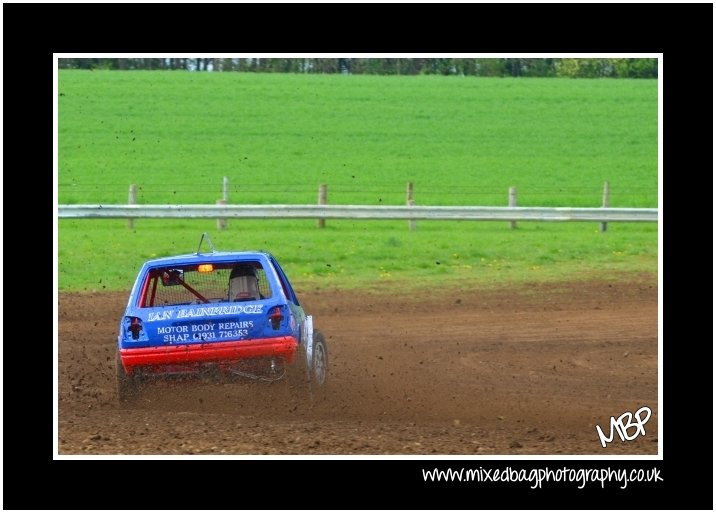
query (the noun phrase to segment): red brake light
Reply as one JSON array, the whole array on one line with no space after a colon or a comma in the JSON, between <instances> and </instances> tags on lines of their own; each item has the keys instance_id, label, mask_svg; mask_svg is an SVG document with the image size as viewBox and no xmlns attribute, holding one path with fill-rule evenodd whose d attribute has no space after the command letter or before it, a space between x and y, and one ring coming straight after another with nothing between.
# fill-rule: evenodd
<instances>
[{"instance_id":1,"label":"red brake light","mask_svg":"<svg viewBox=\"0 0 716 513\"><path fill-rule=\"evenodd\" d=\"M133 340L137 340L139 338L139 334L142 329L142 327L139 318L135 317L132 317L129 329L131 331Z\"/></svg>"},{"instance_id":2,"label":"red brake light","mask_svg":"<svg viewBox=\"0 0 716 513\"><path fill-rule=\"evenodd\" d=\"M282 310L281 312L281 307L277 306L272 308L269 314L269 319L271 320L272 328L277 331L280 327L280 324L283 319Z\"/></svg>"}]
</instances>

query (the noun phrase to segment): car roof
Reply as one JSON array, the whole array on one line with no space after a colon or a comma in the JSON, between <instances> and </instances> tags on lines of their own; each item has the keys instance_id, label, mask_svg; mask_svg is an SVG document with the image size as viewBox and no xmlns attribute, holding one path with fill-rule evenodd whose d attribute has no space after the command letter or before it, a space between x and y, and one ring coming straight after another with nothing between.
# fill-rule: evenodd
<instances>
[{"instance_id":1,"label":"car roof","mask_svg":"<svg viewBox=\"0 0 716 513\"><path fill-rule=\"evenodd\" d=\"M246 251L234 252L220 251L222 252L199 253L195 253L172 256L148 260L144 264L145 267L154 267L191 264L201 262L228 262L258 260L270 259L272 257L270 253L258 251Z\"/></svg>"}]
</instances>

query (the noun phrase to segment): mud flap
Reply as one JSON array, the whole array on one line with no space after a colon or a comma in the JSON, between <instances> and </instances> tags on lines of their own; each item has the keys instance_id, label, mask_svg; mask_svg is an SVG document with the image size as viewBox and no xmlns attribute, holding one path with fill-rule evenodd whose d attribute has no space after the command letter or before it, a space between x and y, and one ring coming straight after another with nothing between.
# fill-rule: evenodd
<instances>
[{"instance_id":1,"label":"mud flap","mask_svg":"<svg viewBox=\"0 0 716 513\"><path fill-rule=\"evenodd\" d=\"M312 375L313 367L313 327L312 316L306 316L304 324L304 330L303 337L305 341L306 354L307 362L306 362L309 375Z\"/></svg>"}]
</instances>

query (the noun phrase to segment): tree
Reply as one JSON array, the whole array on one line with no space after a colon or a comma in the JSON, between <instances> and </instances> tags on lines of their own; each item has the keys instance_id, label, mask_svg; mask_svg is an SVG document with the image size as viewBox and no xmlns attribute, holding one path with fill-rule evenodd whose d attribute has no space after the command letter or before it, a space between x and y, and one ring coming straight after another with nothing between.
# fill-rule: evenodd
<instances>
[{"instance_id":1,"label":"tree","mask_svg":"<svg viewBox=\"0 0 716 513\"><path fill-rule=\"evenodd\" d=\"M160 69L198 71L231 71L256 72L403 75L430 74L493 77L550 77L593 78L658 78L658 60L653 58L418 58L230 58L215 58L206 57L193 59L181 58L60 58L57 65L62 69L115 69L119 70Z\"/></svg>"},{"instance_id":2,"label":"tree","mask_svg":"<svg viewBox=\"0 0 716 513\"><path fill-rule=\"evenodd\" d=\"M619 78L658 78L658 63L657 59L649 58L631 58L629 59L612 59L612 64L615 70L615 76Z\"/></svg>"}]
</instances>

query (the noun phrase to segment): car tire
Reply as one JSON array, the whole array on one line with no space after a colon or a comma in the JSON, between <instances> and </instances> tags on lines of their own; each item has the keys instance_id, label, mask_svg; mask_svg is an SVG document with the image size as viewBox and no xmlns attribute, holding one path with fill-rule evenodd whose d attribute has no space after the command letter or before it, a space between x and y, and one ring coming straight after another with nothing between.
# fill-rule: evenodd
<instances>
[{"instance_id":1,"label":"car tire","mask_svg":"<svg viewBox=\"0 0 716 513\"><path fill-rule=\"evenodd\" d=\"M118 401L122 404L131 404L137 400L141 392L140 382L137 376L127 375L123 366L118 352L117 354L116 359L116 384Z\"/></svg>"},{"instance_id":2,"label":"car tire","mask_svg":"<svg viewBox=\"0 0 716 513\"><path fill-rule=\"evenodd\" d=\"M328 350L325 338L320 331L314 331L314 344L312 357L313 361L309 382L309 398L312 405L324 402L327 396L328 374Z\"/></svg>"},{"instance_id":3,"label":"car tire","mask_svg":"<svg viewBox=\"0 0 716 513\"><path fill-rule=\"evenodd\" d=\"M328 365L328 353L327 346L324 335L319 331L315 331L313 337L314 344L312 358L313 358L313 362L310 379L311 384L315 387L322 388L326 386Z\"/></svg>"}]
</instances>

